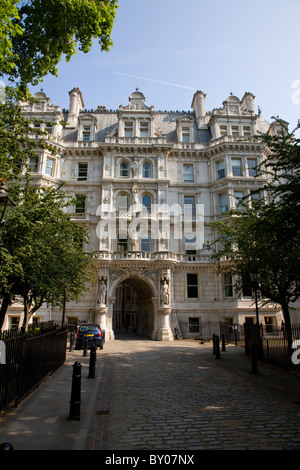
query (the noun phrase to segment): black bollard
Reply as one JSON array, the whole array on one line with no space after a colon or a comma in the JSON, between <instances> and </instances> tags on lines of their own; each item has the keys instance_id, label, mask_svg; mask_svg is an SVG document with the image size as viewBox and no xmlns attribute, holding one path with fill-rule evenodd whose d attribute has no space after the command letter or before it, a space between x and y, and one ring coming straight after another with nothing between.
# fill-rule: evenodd
<instances>
[{"instance_id":1,"label":"black bollard","mask_svg":"<svg viewBox=\"0 0 300 470\"><path fill-rule=\"evenodd\" d=\"M216 359L220 359L220 351L219 336L217 336L215 337L216 347Z\"/></svg>"},{"instance_id":2,"label":"black bollard","mask_svg":"<svg viewBox=\"0 0 300 470\"><path fill-rule=\"evenodd\" d=\"M88 378L95 378L95 374L96 354L96 345L94 342L91 346L90 355L89 369L89 373Z\"/></svg>"},{"instance_id":3,"label":"black bollard","mask_svg":"<svg viewBox=\"0 0 300 470\"><path fill-rule=\"evenodd\" d=\"M216 336L217 335L213 334L213 354L216 354Z\"/></svg>"},{"instance_id":4,"label":"black bollard","mask_svg":"<svg viewBox=\"0 0 300 470\"><path fill-rule=\"evenodd\" d=\"M13 446L9 443L5 442L1 444L0 445L0 451L3 450L7 450L9 451L14 450Z\"/></svg>"},{"instance_id":5,"label":"black bollard","mask_svg":"<svg viewBox=\"0 0 300 470\"><path fill-rule=\"evenodd\" d=\"M86 356L87 356L88 341L86 335L84 337L83 353L84 358Z\"/></svg>"},{"instance_id":6,"label":"black bollard","mask_svg":"<svg viewBox=\"0 0 300 470\"><path fill-rule=\"evenodd\" d=\"M69 420L80 420L80 415L81 393L81 365L79 362L75 362L73 366L72 386L71 395L70 405Z\"/></svg>"},{"instance_id":7,"label":"black bollard","mask_svg":"<svg viewBox=\"0 0 300 470\"><path fill-rule=\"evenodd\" d=\"M225 336L223 332L222 337L222 351L225 352L226 351L225 342Z\"/></svg>"}]
</instances>

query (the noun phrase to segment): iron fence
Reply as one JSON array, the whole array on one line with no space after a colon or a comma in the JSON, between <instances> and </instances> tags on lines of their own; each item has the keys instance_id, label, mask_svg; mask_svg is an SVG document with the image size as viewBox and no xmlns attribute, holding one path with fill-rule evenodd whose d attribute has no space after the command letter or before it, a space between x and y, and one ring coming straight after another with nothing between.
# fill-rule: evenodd
<instances>
[{"instance_id":1,"label":"iron fence","mask_svg":"<svg viewBox=\"0 0 300 470\"><path fill-rule=\"evenodd\" d=\"M260 325L258 329L255 324L249 324L245 323L244 327L245 331L245 352L249 357L251 354L251 346L253 343L256 347L256 352L258 360L285 368L295 370L300 372L300 325L296 324L291 324L291 339L288 343L288 336L284 324L282 324L281 328Z\"/></svg>"},{"instance_id":2,"label":"iron fence","mask_svg":"<svg viewBox=\"0 0 300 470\"><path fill-rule=\"evenodd\" d=\"M211 340L214 335L218 335L221 339L222 335L227 343L234 343L237 345L244 345L244 330L243 325L237 324L231 324L227 322L213 321L199 322L199 325L192 325L187 321L178 321L180 330L174 329L175 333L174 334L176 338L180 337L186 339Z\"/></svg>"},{"instance_id":3,"label":"iron fence","mask_svg":"<svg viewBox=\"0 0 300 470\"><path fill-rule=\"evenodd\" d=\"M16 407L18 402L34 389L46 376L52 373L65 362L66 356L67 334L67 328L58 328L54 325L42 325L41 327L25 333L18 331L6 331L0 334L2 350L0 365L0 412L14 403Z\"/></svg>"}]
</instances>

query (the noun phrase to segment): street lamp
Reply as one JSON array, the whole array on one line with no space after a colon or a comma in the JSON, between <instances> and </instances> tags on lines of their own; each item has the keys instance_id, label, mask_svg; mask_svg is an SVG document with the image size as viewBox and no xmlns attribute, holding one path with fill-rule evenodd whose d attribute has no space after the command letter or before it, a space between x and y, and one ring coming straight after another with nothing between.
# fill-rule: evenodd
<instances>
[{"instance_id":1,"label":"street lamp","mask_svg":"<svg viewBox=\"0 0 300 470\"><path fill-rule=\"evenodd\" d=\"M12 208L16 206L16 205L13 200L9 197L6 191L5 186L3 181L1 181L0 184L0 224L1 226L4 222L4 216L7 209L8 208Z\"/></svg>"}]
</instances>

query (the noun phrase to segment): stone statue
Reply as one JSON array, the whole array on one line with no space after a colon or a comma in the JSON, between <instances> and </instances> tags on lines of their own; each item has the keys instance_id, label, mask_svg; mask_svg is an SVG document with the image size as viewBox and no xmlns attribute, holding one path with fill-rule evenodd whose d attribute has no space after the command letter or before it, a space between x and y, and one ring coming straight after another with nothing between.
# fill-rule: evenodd
<instances>
[{"instance_id":1,"label":"stone statue","mask_svg":"<svg viewBox=\"0 0 300 470\"><path fill-rule=\"evenodd\" d=\"M133 174L134 177L138 176L138 174L139 164L137 160L134 160L132 164L132 168Z\"/></svg>"},{"instance_id":2,"label":"stone statue","mask_svg":"<svg viewBox=\"0 0 300 470\"><path fill-rule=\"evenodd\" d=\"M168 305L169 303L169 289L168 285L165 280L164 283L161 288L161 302L164 304Z\"/></svg>"},{"instance_id":3,"label":"stone statue","mask_svg":"<svg viewBox=\"0 0 300 470\"><path fill-rule=\"evenodd\" d=\"M99 282L98 289L98 304L101 305L105 305L106 297L106 286L103 280Z\"/></svg>"}]
</instances>

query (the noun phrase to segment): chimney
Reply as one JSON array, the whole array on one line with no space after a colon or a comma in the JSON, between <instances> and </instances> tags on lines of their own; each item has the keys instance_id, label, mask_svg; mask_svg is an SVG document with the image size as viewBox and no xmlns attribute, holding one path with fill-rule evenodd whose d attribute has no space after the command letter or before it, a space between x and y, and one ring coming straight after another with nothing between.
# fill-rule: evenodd
<instances>
[{"instance_id":1,"label":"chimney","mask_svg":"<svg viewBox=\"0 0 300 470\"><path fill-rule=\"evenodd\" d=\"M246 92L243 97L241 101L241 109L244 109L249 112L253 114L255 114L254 103L255 97L252 93L248 92Z\"/></svg>"},{"instance_id":2,"label":"chimney","mask_svg":"<svg viewBox=\"0 0 300 470\"><path fill-rule=\"evenodd\" d=\"M74 87L69 93L70 99L69 111L68 116L67 123L68 121L68 127L76 128L77 119L80 113L84 106L84 104L81 92L79 88L78 87Z\"/></svg>"},{"instance_id":3,"label":"chimney","mask_svg":"<svg viewBox=\"0 0 300 470\"><path fill-rule=\"evenodd\" d=\"M203 92L198 90L194 95L191 107L192 107L195 113L198 128L200 128L205 122L205 118L206 114L205 107L206 94Z\"/></svg>"}]
</instances>

